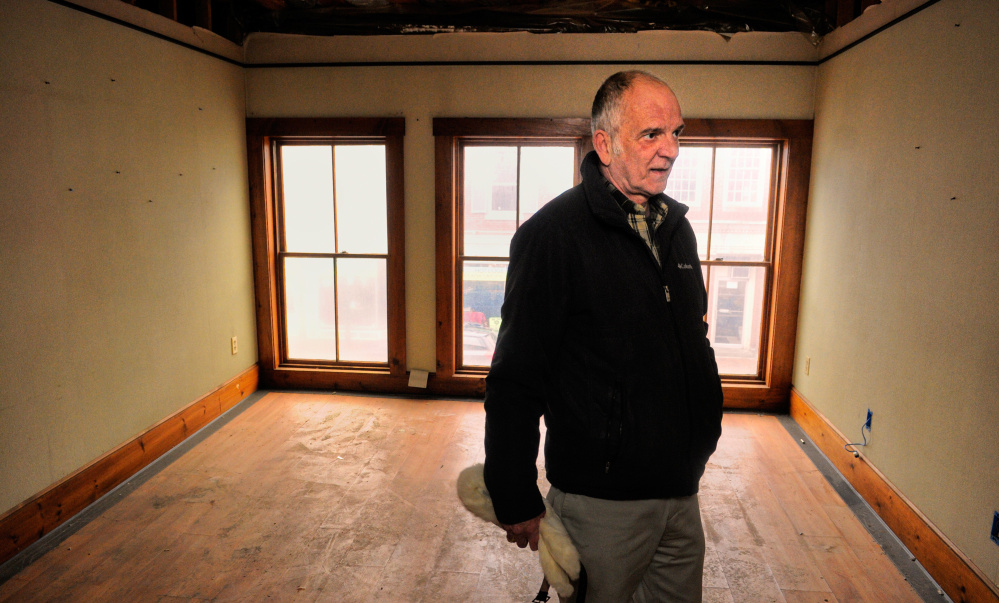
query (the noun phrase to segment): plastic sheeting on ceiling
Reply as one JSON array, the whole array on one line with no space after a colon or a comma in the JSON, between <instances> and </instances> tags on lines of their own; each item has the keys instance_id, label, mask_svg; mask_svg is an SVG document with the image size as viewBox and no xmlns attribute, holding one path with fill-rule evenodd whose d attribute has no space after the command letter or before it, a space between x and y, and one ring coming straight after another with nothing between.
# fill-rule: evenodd
<instances>
[{"instance_id":1,"label":"plastic sheeting on ceiling","mask_svg":"<svg viewBox=\"0 0 999 603\"><path fill-rule=\"evenodd\" d=\"M418 34L452 32L614 33L664 29L713 31L724 35L750 31L786 32L791 30L821 37L833 28L824 12L827 0L649 0L644 2L624 0L562 0L507 2L492 0L232 0L234 15L244 32L273 32L314 35L353 35Z\"/></svg>"}]
</instances>

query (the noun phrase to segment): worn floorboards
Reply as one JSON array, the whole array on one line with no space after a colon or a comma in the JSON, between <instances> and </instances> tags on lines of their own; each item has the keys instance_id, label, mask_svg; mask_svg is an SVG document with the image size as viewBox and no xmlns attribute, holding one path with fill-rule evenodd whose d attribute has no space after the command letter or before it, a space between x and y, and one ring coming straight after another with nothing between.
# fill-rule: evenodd
<instances>
[{"instance_id":1,"label":"worn floorboards","mask_svg":"<svg viewBox=\"0 0 999 603\"><path fill-rule=\"evenodd\" d=\"M0 585L0 601L152 601L527 602L534 597L542 578L536 555L507 544L499 529L475 519L459 505L453 483L463 467L482 460L483 412L481 403L461 400L427 400L351 395L271 392L262 398ZM725 414L723 437L702 481L700 498L707 540L705 602L790 603L909 602L922 601L775 416Z\"/></svg>"}]
</instances>

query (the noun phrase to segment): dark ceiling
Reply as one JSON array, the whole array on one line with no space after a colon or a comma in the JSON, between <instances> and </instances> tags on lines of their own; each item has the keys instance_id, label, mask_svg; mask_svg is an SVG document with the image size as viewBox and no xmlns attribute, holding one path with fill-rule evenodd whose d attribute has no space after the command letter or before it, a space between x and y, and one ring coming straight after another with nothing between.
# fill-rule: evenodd
<instances>
[{"instance_id":1,"label":"dark ceiling","mask_svg":"<svg viewBox=\"0 0 999 603\"><path fill-rule=\"evenodd\" d=\"M245 32L274 32L319 35L414 34L448 32L611 33L667 29L713 31L724 34L750 31L791 32L824 35L832 28L825 12L826 0L525 0L518 2L504 2L496 0L233 0L234 16Z\"/></svg>"},{"instance_id":2,"label":"dark ceiling","mask_svg":"<svg viewBox=\"0 0 999 603\"><path fill-rule=\"evenodd\" d=\"M129 3L166 16L184 24L205 27L240 44L249 33L262 32L315 35L356 35L425 34L454 32L613 33L621 33L648 30L694 30L711 31L726 35L742 32L798 32L819 37L857 16L863 9L880 0L523 0L516 2L493 0L122 0Z\"/></svg>"}]
</instances>

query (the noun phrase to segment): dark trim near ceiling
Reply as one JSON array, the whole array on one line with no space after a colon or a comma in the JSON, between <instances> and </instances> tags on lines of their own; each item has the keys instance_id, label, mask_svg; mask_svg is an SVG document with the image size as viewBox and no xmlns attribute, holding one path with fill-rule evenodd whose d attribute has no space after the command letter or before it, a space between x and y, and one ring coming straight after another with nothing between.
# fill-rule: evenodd
<instances>
[{"instance_id":1,"label":"dark trim near ceiling","mask_svg":"<svg viewBox=\"0 0 999 603\"><path fill-rule=\"evenodd\" d=\"M328 67L404 67L445 66L575 66L598 65L746 65L787 66L815 66L817 61L770 61L750 60L746 61L728 60L483 60L455 61L442 60L438 61L361 61L339 62L281 63L245 63L244 67L252 69L257 68L305 68Z\"/></svg>"},{"instance_id":2,"label":"dark trim near ceiling","mask_svg":"<svg viewBox=\"0 0 999 603\"><path fill-rule=\"evenodd\" d=\"M102 19L157 38L218 59L236 66L243 67L247 66L241 61L235 60L211 51L176 39L166 35L103 13L81 6L67 0L48 0L55 4L81 12L88 15Z\"/></svg>"},{"instance_id":3,"label":"dark trim near ceiling","mask_svg":"<svg viewBox=\"0 0 999 603\"><path fill-rule=\"evenodd\" d=\"M370 61L281 63L248 63L236 60L154 31L76 4L67 0L47 0L55 4L132 29L218 59L236 66L251 69L272 68L369 67L463 66L572 66L595 65L687 65L736 66L813 66L821 65L940 1L930 0L898 17L825 57L814 61L778 61L692 60L594 60L532 61L528 60L498 61L481 60L475 61Z\"/></svg>"},{"instance_id":4,"label":"dark trim near ceiling","mask_svg":"<svg viewBox=\"0 0 999 603\"><path fill-rule=\"evenodd\" d=\"M834 58L867 40L914 15L931 6L939 2L941 0L928 0L927 2L911 10L865 35L851 43L823 58L815 62L816 65L820 65Z\"/></svg>"}]
</instances>

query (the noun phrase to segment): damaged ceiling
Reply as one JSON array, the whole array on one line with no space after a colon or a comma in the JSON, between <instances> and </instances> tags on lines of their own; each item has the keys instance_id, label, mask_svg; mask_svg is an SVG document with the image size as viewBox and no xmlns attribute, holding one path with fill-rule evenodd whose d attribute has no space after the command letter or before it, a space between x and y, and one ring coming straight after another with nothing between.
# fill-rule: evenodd
<instances>
[{"instance_id":1,"label":"damaged ceiling","mask_svg":"<svg viewBox=\"0 0 999 603\"><path fill-rule=\"evenodd\" d=\"M518 2L491 0L232 0L233 16L245 33L272 32L315 35L364 35L463 32L605 33L618 33L665 29L714 31L723 34L753 31L780 32L794 31L821 36L832 29L832 19L826 14L827 0L525 0Z\"/></svg>"},{"instance_id":2,"label":"damaged ceiling","mask_svg":"<svg viewBox=\"0 0 999 603\"><path fill-rule=\"evenodd\" d=\"M817 38L858 16L864 9L881 0L524 0L511 2L496 0L122 0L138 7L158 13L186 25L194 25L209 29L239 44L251 33L262 32L327 36L344 35L386 35L461 32L603 33L627 33L648 30L698 30L730 35L741 32L798 32Z\"/></svg>"}]
</instances>

